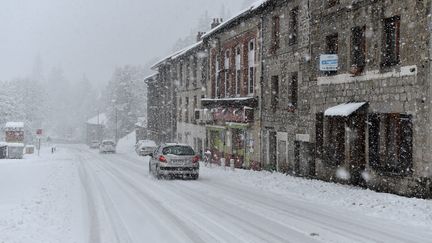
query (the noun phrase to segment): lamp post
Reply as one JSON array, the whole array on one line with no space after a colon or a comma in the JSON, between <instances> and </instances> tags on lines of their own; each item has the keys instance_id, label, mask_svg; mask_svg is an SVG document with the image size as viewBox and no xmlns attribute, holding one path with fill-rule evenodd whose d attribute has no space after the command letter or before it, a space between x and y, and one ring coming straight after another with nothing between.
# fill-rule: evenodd
<instances>
[{"instance_id":1,"label":"lamp post","mask_svg":"<svg viewBox=\"0 0 432 243\"><path fill-rule=\"evenodd\" d=\"M115 107L115 141L117 144L118 140L118 110L116 105Z\"/></svg>"}]
</instances>

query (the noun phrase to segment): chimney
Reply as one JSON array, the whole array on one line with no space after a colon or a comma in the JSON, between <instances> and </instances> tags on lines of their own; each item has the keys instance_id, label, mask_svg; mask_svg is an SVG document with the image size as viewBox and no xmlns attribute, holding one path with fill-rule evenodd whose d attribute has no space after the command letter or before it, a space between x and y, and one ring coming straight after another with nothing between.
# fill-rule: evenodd
<instances>
[{"instance_id":1,"label":"chimney","mask_svg":"<svg viewBox=\"0 0 432 243\"><path fill-rule=\"evenodd\" d=\"M198 32L197 35L196 41L198 42L202 40L202 36L206 33L204 32Z\"/></svg>"},{"instance_id":2,"label":"chimney","mask_svg":"<svg viewBox=\"0 0 432 243\"><path fill-rule=\"evenodd\" d=\"M211 25L211 29L213 29L219 25L220 24L221 24L223 19L221 18L214 18L212 23Z\"/></svg>"}]
</instances>

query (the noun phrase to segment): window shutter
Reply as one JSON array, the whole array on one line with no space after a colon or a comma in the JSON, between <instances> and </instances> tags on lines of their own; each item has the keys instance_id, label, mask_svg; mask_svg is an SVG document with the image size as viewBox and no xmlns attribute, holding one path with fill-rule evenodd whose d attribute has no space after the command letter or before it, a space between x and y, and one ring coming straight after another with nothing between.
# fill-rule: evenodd
<instances>
[{"instance_id":1,"label":"window shutter","mask_svg":"<svg viewBox=\"0 0 432 243\"><path fill-rule=\"evenodd\" d=\"M401 172L404 173L402 172L408 173L412 168L412 161L413 133L412 115L407 115L401 114L400 119L400 129L401 127L400 133L401 137L400 150L400 160Z\"/></svg>"},{"instance_id":2,"label":"window shutter","mask_svg":"<svg viewBox=\"0 0 432 243\"><path fill-rule=\"evenodd\" d=\"M380 119L379 114L373 113L368 115L368 121L369 129L368 127L369 137L369 165L374 168L376 168L380 166L380 152L379 154L380 148L379 140L380 130Z\"/></svg>"},{"instance_id":3,"label":"window shutter","mask_svg":"<svg viewBox=\"0 0 432 243\"><path fill-rule=\"evenodd\" d=\"M316 143L316 157L319 158L323 159L323 154L324 130L324 113L321 112L316 114L316 139L315 137Z\"/></svg>"}]
</instances>

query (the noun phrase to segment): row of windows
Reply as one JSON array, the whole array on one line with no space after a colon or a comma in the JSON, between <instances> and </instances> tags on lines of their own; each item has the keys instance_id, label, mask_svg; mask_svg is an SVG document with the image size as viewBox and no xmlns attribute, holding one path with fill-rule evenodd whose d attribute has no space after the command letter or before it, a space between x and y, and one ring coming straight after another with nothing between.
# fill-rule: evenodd
<instances>
[{"instance_id":1,"label":"row of windows","mask_svg":"<svg viewBox=\"0 0 432 243\"><path fill-rule=\"evenodd\" d=\"M382 173L397 175L405 175L410 173L412 169L413 151L413 130L412 115L393 113L371 113L367 115L367 126L368 140L361 141L364 146L368 146L369 156L369 165L373 168ZM346 132L347 132L345 120L338 118L331 117L324 119L323 113L316 114L316 148L317 156L322 159L328 164L339 166L344 163L346 154Z\"/></svg>"},{"instance_id":2,"label":"row of windows","mask_svg":"<svg viewBox=\"0 0 432 243\"><path fill-rule=\"evenodd\" d=\"M382 48L381 67L388 67L396 65L399 63L400 51L400 18L399 16L383 19L383 29ZM366 64L366 26L356 26L351 29L351 72L355 75L360 74L363 70ZM337 32L336 33L326 36L326 54L338 54L339 37ZM332 75L338 72L326 72L327 75Z\"/></svg>"},{"instance_id":3,"label":"row of windows","mask_svg":"<svg viewBox=\"0 0 432 243\"><path fill-rule=\"evenodd\" d=\"M298 36L299 14L299 7L295 7L290 11L289 18L289 23L288 27L289 31L288 40L288 45L293 45L297 44L298 40ZM271 46L270 51L271 53L275 53L280 47L281 27L281 17L279 16L274 16L272 19L272 27Z\"/></svg>"},{"instance_id":4,"label":"row of windows","mask_svg":"<svg viewBox=\"0 0 432 243\"><path fill-rule=\"evenodd\" d=\"M288 91L289 104L290 108L297 108L298 100L298 74L297 72L293 72L292 74L291 72L290 80L288 88L289 92ZM272 76L271 79L271 93L270 108L276 111L279 105L281 97L280 91L280 87L279 76Z\"/></svg>"},{"instance_id":5,"label":"row of windows","mask_svg":"<svg viewBox=\"0 0 432 243\"><path fill-rule=\"evenodd\" d=\"M198 86L198 81L200 78L203 82L205 79L205 73L201 71L201 77L198 77L198 72L199 66L198 57L194 55L190 59L190 60L183 61L178 64L178 75L177 77L179 81L179 86L188 88L192 86L192 87L197 88ZM202 63L199 65L203 65ZM203 66L201 66L202 70Z\"/></svg>"},{"instance_id":6,"label":"row of windows","mask_svg":"<svg viewBox=\"0 0 432 243\"><path fill-rule=\"evenodd\" d=\"M239 45L232 50L231 49L225 50L224 55L223 66L221 66L219 55L215 56L214 80L215 84L215 96L219 98L224 97L242 96L242 88L247 88L247 92L250 96L254 93L255 77L255 39L247 41L247 60L243 60L243 45ZM247 64L247 87L242 87L243 75L243 66Z\"/></svg>"},{"instance_id":7,"label":"row of windows","mask_svg":"<svg viewBox=\"0 0 432 243\"><path fill-rule=\"evenodd\" d=\"M196 121L194 116L194 112L198 107L198 100L197 96L193 96L192 103L192 107L190 107L190 101L189 97L181 98L179 98L178 103L178 107L177 120L180 122L191 123L189 122L195 123ZM183 104L183 99L184 101L184 107Z\"/></svg>"}]
</instances>

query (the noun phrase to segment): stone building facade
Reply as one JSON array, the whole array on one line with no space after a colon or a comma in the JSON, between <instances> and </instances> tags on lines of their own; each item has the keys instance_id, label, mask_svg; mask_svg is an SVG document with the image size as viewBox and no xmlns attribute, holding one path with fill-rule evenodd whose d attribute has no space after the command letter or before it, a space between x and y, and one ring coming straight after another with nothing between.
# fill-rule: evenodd
<instances>
[{"instance_id":1,"label":"stone building facade","mask_svg":"<svg viewBox=\"0 0 432 243\"><path fill-rule=\"evenodd\" d=\"M160 140L159 136L160 132L158 124L158 110L160 107L158 96L158 74L156 73L144 79L144 81L147 85L147 91L148 89L147 96L147 127L148 139L156 141Z\"/></svg>"},{"instance_id":2,"label":"stone building facade","mask_svg":"<svg viewBox=\"0 0 432 243\"><path fill-rule=\"evenodd\" d=\"M170 106L170 136L199 148L211 148L214 162L233 159L238 168L273 169L297 175L364 186L375 190L392 192L404 195L432 196L432 134L430 126L432 119L431 59L432 39L431 1L416 1L411 4L401 1L302 0L262 0L225 22L216 21L209 32L203 35L202 42L172 55L154 66L160 72L154 89Z\"/></svg>"},{"instance_id":3,"label":"stone building facade","mask_svg":"<svg viewBox=\"0 0 432 243\"><path fill-rule=\"evenodd\" d=\"M174 84L171 81L171 72L170 65L162 62L155 65L155 68L158 69L158 73L151 76L145 79L148 87L147 96L147 104L148 116L147 127L150 140L151 139L158 143L174 141L173 140L176 136L176 105Z\"/></svg>"},{"instance_id":4,"label":"stone building facade","mask_svg":"<svg viewBox=\"0 0 432 243\"><path fill-rule=\"evenodd\" d=\"M300 175L311 176L315 175L313 152L314 147L310 140L309 130L314 126L310 119L312 95L309 82L310 50L309 34L310 30L309 13L309 6L307 1L296 0L298 1L272 1L262 14L263 52L263 63L262 102L261 106L262 112L262 141L261 160L267 168L275 169L279 171L292 173Z\"/></svg>"},{"instance_id":5,"label":"stone building facade","mask_svg":"<svg viewBox=\"0 0 432 243\"><path fill-rule=\"evenodd\" d=\"M419 1L408 4L403 1L339 1L324 1L312 0L311 5L311 30L310 35L312 59L311 72L311 86L314 92L311 116L315 121L315 129L309 133L314 139L316 150L316 170L318 178L328 180L343 180L382 191L389 191L405 195L420 195L429 193L432 163L431 156L430 89L430 35L428 31L430 23L430 3ZM323 61L329 55L337 55L337 69L328 70L323 68L327 63ZM343 178L337 176L342 169L348 177Z\"/></svg>"},{"instance_id":6,"label":"stone building facade","mask_svg":"<svg viewBox=\"0 0 432 243\"><path fill-rule=\"evenodd\" d=\"M200 39L202 32L197 35L198 42L184 49L171 58L171 62L175 70L176 75L173 81L176 87L177 117L177 141L191 145L197 153L202 154L205 148L206 134L205 124L206 120L204 112L201 105L201 100L205 95L205 88L207 80L207 73L208 59L202 42Z\"/></svg>"}]
</instances>

